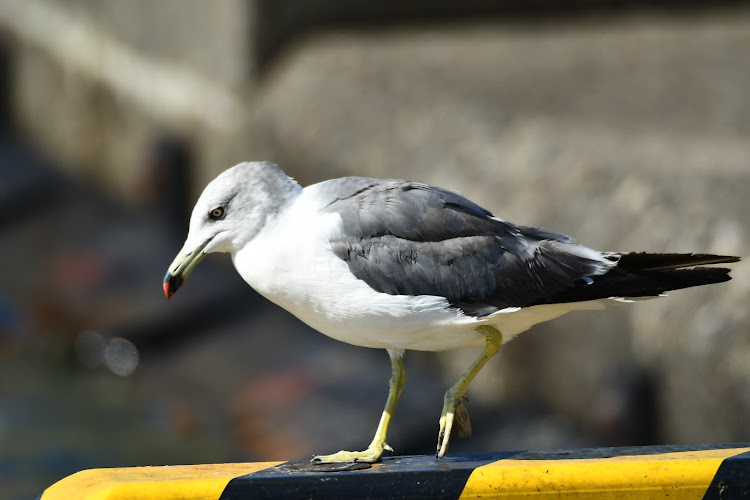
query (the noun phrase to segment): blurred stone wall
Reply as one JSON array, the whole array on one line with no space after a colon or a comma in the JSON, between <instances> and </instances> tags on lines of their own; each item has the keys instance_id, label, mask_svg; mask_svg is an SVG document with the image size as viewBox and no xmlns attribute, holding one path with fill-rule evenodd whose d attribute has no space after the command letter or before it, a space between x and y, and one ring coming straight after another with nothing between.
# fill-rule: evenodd
<instances>
[{"instance_id":1,"label":"blurred stone wall","mask_svg":"<svg viewBox=\"0 0 750 500\"><path fill-rule=\"evenodd\" d=\"M29 2L0 2L0 23L8 43L13 45L13 111L19 125L74 169L99 180L122 198L132 201L135 196L137 172L148 141L165 130L189 142L206 135L224 136L238 129L240 112L248 100L242 98L254 72L250 48L251 3L239 0L215 2L182 1L148 2L30 0Z\"/></svg>"},{"instance_id":2,"label":"blurred stone wall","mask_svg":"<svg viewBox=\"0 0 750 500\"><path fill-rule=\"evenodd\" d=\"M26 0L0 3L0 25L13 62L11 110L19 126L82 176L93 178L126 201L138 200L137 176L150 140L165 131L188 143L196 155L195 193L220 170L245 159L270 159L306 184L341 174L412 178L460 191L512 222L551 227L597 249L727 253L744 257L727 285L673 293L671 297L600 312L579 313L539 327L509 345L474 384L472 404L492 406L499 402L540 405L610 433L618 407L643 381L656 401L655 433L663 443L749 440L750 394L750 227L750 9L744 4L688 12L634 9L539 19L530 16L456 22L331 28L292 39L270 60L264 55L275 45L264 17L290 29L268 3L236 0L147 2ZM441 354L446 386L467 366L474 352Z\"/></svg>"}]
</instances>

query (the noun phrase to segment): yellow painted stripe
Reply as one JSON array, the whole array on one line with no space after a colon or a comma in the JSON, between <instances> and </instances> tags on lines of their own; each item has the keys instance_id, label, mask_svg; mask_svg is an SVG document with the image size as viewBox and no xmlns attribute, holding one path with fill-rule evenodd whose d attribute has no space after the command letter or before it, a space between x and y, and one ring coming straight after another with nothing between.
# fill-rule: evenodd
<instances>
[{"instance_id":1,"label":"yellow painted stripe","mask_svg":"<svg viewBox=\"0 0 750 500\"><path fill-rule=\"evenodd\" d=\"M100 469L85 470L64 478L47 489L42 496L42 500L134 500L158 498L162 500L218 499L229 481L236 477L275 466L284 462L261 462L253 463L143 467Z\"/></svg>"},{"instance_id":2,"label":"yellow painted stripe","mask_svg":"<svg viewBox=\"0 0 750 500\"><path fill-rule=\"evenodd\" d=\"M644 498L701 499L706 492L723 459L749 451L750 448L736 448L605 458L526 460L506 459L480 467L473 471L461 495L460 499L489 498L513 499L533 497L558 498L637 499Z\"/></svg>"}]
</instances>

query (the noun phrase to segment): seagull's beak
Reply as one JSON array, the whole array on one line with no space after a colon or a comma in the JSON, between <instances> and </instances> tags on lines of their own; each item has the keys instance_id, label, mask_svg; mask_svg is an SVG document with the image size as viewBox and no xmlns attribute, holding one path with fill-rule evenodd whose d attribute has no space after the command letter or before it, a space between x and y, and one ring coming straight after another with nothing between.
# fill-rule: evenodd
<instances>
[{"instance_id":1,"label":"seagull's beak","mask_svg":"<svg viewBox=\"0 0 750 500\"><path fill-rule=\"evenodd\" d=\"M181 250L169 267L164 279L163 286L164 293L167 298L171 298L174 294L184 283L190 274L198 264L206 255L204 251L208 241L196 249L192 250L186 250L186 246Z\"/></svg>"}]
</instances>

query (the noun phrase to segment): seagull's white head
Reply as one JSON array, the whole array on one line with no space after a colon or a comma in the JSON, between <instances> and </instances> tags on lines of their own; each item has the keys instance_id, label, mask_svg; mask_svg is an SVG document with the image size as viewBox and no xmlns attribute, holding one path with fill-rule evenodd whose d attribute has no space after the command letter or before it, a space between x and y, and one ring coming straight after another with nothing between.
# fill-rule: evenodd
<instances>
[{"instance_id":1,"label":"seagull's white head","mask_svg":"<svg viewBox=\"0 0 750 500\"><path fill-rule=\"evenodd\" d=\"M274 216L299 194L301 187L274 164L269 162L243 162L223 172L207 186L197 201L191 216L188 235L182 249L170 266L164 279L164 293L169 298L177 291L200 261L209 253L218 252L235 253L260 232L270 218Z\"/></svg>"}]
</instances>

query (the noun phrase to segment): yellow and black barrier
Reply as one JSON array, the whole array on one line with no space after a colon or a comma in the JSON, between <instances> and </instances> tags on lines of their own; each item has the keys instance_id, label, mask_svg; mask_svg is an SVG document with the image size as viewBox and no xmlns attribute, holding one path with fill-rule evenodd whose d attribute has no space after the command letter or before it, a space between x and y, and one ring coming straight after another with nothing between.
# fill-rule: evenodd
<instances>
[{"instance_id":1,"label":"yellow and black barrier","mask_svg":"<svg viewBox=\"0 0 750 500\"><path fill-rule=\"evenodd\" d=\"M318 465L307 462L267 462L259 463L93 469L76 473L54 484L43 493L41 500L77 500L204 499L237 500L242 499L351 498L456 499L525 498L529 497L630 499L653 498L686 499L721 499L750 498L750 444L736 445L671 446L590 449L540 452L512 452L453 455L437 461L431 456L388 457L378 464L350 464Z\"/></svg>"}]
</instances>

